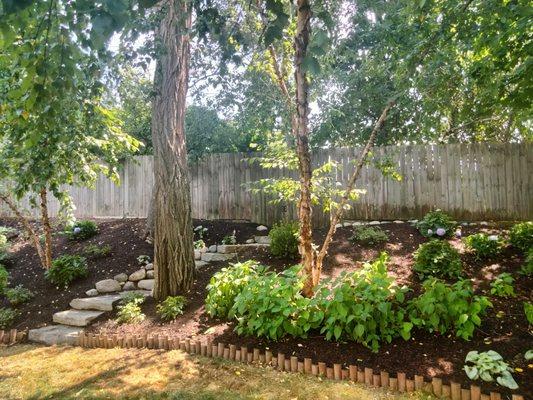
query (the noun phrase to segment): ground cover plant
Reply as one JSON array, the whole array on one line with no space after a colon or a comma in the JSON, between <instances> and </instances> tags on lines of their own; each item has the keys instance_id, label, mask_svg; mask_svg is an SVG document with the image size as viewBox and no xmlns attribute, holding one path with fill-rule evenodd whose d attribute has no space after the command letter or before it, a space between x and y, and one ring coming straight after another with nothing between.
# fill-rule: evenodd
<instances>
[{"instance_id":1,"label":"ground cover plant","mask_svg":"<svg viewBox=\"0 0 533 400\"><path fill-rule=\"evenodd\" d=\"M103 245L93 244L88 244L90 245L86 245L83 249L83 253L86 257L97 258L105 257L109 256L112 250L112 247L108 244Z\"/></svg>"},{"instance_id":2,"label":"ground cover plant","mask_svg":"<svg viewBox=\"0 0 533 400\"><path fill-rule=\"evenodd\" d=\"M183 310L186 304L186 298L182 296L169 296L162 302L157 306L157 312L160 316L162 320L170 321L176 319L178 316L183 314Z\"/></svg>"},{"instance_id":3,"label":"ground cover plant","mask_svg":"<svg viewBox=\"0 0 533 400\"><path fill-rule=\"evenodd\" d=\"M493 350L490 350L485 352L472 351L468 353L465 359L465 364L464 369L469 378L473 380L481 379L484 381L489 382L495 380L501 385L510 389L517 389L518 386L511 373L513 371L503 359L501 355Z\"/></svg>"},{"instance_id":4,"label":"ground cover plant","mask_svg":"<svg viewBox=\"0 0 533 400\"><path fill-rule=\"evenodd\" d=\"M373 245L385 242L388 240L388 235L384 232L382 228L378 227L368 226L370 227L355 227L353 235L350 239L351 241L356 242L356 241L367 245Z\"/></svg>"},{"instance_id":5,"label":"ground cover plant","mask_svg":"<svg viewBox=\"0 0 533 400\"><path fill-rule=\"evenodd\" d=\"M516 224L511 228L509 236L509 240L512 245L521 251L526 252L533 247L533 222L528 221Z\"/></svg>"},{"instance_id":6,"label":"ground cover plant","mask_svg":"<svg viewBox=\"0 0 533 400\"><path fill-rule=\"evenodd\" d=\"M6 297L11 304L15 306L22 304L31 300L34 296L33 292L26 288L21 285L17 285L17 286L13 288L9 288L4 291Z\"/></svg>"},{"instance_id":7,"label":"ground cover plant","mask_svg":"<svg viewBox=\"0 0 533 400\"><path fill-rule=\"evenodd\" d=\"M466 246L467 250L473 254L475 258L479 260L488 258L492 258L500 254L504 245L502 240L496 235L487 235L483 233L479 233L467 236L463 240Z\"/></svg>"},{"instance_id":8,"label":"ground cover plant","mask_svg":"<svg viewBox=\"0 0 533 400\"><path fill-rule=\"evenodd\" d=\"M0 307L0 329L6 329L11 328L12 325L14 321L18 314L16 310L8 308Z\"/></svg>"},{"instance_id":9,"label":"ground cover plant","mask_svg":"<svg viewBox=\"0 0 533 400\"><path fill-rule=\"evenodd\" d=\"M137 324L145 320L145 316L142 311L141 306L145 302L145 297L141 294L133 292L128 293L122 298L118 307L116 322L119 324Z\"/></svg>"},{"instance_id":10,"label":"ground cover plant","mask_svg":"<svg viewBox=\"0 0 533 400\"><path fill-rule=\"evenodd\" d=\"M491 288L490 293L496 296L505 297L515 297L515 293L513 285L514 284L514 280L513 276L509 273L503 273L498 275L491 284Z\"/></svg>"}]
</instances>

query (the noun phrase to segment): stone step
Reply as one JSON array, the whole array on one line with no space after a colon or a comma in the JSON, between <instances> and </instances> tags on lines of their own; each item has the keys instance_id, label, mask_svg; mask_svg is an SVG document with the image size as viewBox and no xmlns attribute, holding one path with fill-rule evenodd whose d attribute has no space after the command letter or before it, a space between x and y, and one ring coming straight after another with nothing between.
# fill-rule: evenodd
<instances>
[{"instance_id":1,"label":"stone step","mask_svg":"<svg viewBox=\"0 0 533 400\"><path fill-rule=\"evenodd\" d=\"M81 327L89 325L91 322L103 314L105 313L101 311L96 311L80 310L72 309L55 313L53 316L53 322L60 324Z\"/></svg>"},{"instance_id":2,"label":"stone step","mask_svg":"<svg viewBox=\"0 0 533 400\"><path fill-rule=\"evenodd\" d=\"M151 296L151 290L130 290L132 291L121 292L116 294L99 296L84 298L78 298L74 299L70 302L70 306L74 309L81 310L113 311L113 305L129 293L138 293L143 295L146 297Z\"/></svg>"},{"instance_id":3,"label":"stone step","mask_svg":"<svg viewBox=\"0 0 533 400\"><path fill-rule=\"evenodd\" d=\"M256 243L261 244L266 244L270 245L271 241L271 238L268 236L255 236L254 239Z\"/></svg>"},{"instance_id":4,"label":"stone step","mask_svg":"<svg viewBox=\"0 0 533 400\"><path fill-rule=\"evenodd\" d=\"M63 325L52 325L46 327L29 330L28 335L28 340L34 342L50 345L74 345L77 337L83 330L83 328Z\"/></svg>"},{"instance_id":5,"label":"stone step","mask_svg":"<svg viewBox=\"0 0 533 400\"><path fill-rule=\"evenodd\" d=\"M222 253L203 253L201 257L201 260L205 262L223 261L227 261L235 258L238 255L235 253L224 254Z\"/></svg>"},{"instance_id":6,"label":"stone step","mask_svg":"<svg viewBox=\"0 0 533 400\"><path fill-rule=\"evenodd\" d=\"M91 310L108 311L112 311L114 303L118 302L123 296L119 294L114 295L110 295L100 296L85 298L77 298L73 299L70 303L70 307L74 309L81 310Z\"/></svg>"},{"instance_id":7,"label":"stone step","mask_svg":"<svg viewBox=\"0 0 533 400\"><path fill-rule=\"evenodd\" d=\"M225 245L217 245L217 252L224 254L237 253L241 251L267 249L271 246L269 244L255 243L247 244Z\"/></svg>"}]
</instances>

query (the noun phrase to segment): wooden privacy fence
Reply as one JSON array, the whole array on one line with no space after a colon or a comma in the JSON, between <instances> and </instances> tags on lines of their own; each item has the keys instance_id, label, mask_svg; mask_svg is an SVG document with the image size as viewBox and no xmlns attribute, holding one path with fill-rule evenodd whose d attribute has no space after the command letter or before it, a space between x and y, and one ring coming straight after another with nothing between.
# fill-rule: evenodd
<instances>
[{"instance_id":1,"label":"wooden privacy fence","mask_svg":"<svg viewBox=\"0 0 533 400\"><path fill-rule=\"evenodd\" d=\"M439 208L445 210L458 219L475 220L531 220L533 216L533 144L449 144L441 145L386 146L374 148L374 154L378 159L389 158L403 178L400 182L392 180L371 165L365 166L356 187L367 190L346 214L346 219L404 219L421 217L430 209ZM258 164L249 162L250 154L236 153L232 154L214 154L190 165L193 217L208 219L240 219L269 224L283 218L295 218L294 207L270 204L266 195L249 193L248 185L262 178L296 176L294 172L262 169ZM147 217L153 183L153 156L140 156L126 163L121 173L121 185L117 186L102 176L94 189L73 187L69 189L77 208L74 214L78 217ZM313 154L313 164L319 165L330 159L337 161L342 167L332 172L338 182L346 182L360 149L343 148L319 150ZM324 226L329 218L316 206L314 213L315 223ZM53 216L58 212L58 204L52 200L50 207ZM21 204L28 206L25 199ZM6 213L5 206L0 211Z\"/></svg>"}]
</instances>

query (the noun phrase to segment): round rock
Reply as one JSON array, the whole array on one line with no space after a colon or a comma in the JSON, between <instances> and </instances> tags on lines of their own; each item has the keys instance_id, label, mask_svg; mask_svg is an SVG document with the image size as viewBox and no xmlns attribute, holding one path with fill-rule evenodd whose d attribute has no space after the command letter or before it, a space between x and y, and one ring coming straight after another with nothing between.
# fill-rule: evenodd
<instances>
[{"instance_id":1,"label":"round rock","mask_svg":"<svg viewBox=\"0 0 533 400\"><path fill-rule=\"evenodd\" d=\"M121 286L119 282L113 279L107 279L96 282L95 286L97 291L100 293L106 293L119 291L121 290Z\"/></svg>"},{"instance_id":2,"label":"round rock","mask_svg":"<svg viewBox=\"0 0 533 400\"><path fill-rule=\"evenodd\" d=\"M146 268L144 269L148 271L149 270L153 270L154 268L153 263L151 263L147 264L144 268Z\"/></svg>"},{"instance_id":3,"label":"round rock","mask_svg":"<svg viewBox=\"0 0 533 400\"><path fill-rule=\"evenodd\" d=\"M134 290L136 289L136 286L134 282L129 281L125 283L122 289L125 291Z\"/></svg>"},{"instance_id":4,"label":"round rock","mask_svg":"<svg viewBox=\"0 0 533 400\"><path fill-rule=\"evenodd\" d=\"M99 293L98 290L93 288L94 289L91 289L85 292L86 295L89 296L93 297L94 296L98 296Z\"/></svg>"},{"instance_id":5,"label":"round rock","mask_svg":"<svg viewBox=\"0 0 533 400\"><path fill-rule=\"evenodd\" d=\"M129 277L129 281L133 281L134 282L139 281L145 278L146 276L146 270L143 268L139 270L132 273Z\"/></svg>"},{"instance_id":6,"label":"round rock","mask_svg":"<svg viewBox=\"0 0 533 400\"><path fill-rule=\"evenodd\" d=\"M119 283L123 283L127 281L128 279L128 275L124 273L120 273L120 274L114 276L113 279L119 282Z\"/></svg>"}]
</instances>

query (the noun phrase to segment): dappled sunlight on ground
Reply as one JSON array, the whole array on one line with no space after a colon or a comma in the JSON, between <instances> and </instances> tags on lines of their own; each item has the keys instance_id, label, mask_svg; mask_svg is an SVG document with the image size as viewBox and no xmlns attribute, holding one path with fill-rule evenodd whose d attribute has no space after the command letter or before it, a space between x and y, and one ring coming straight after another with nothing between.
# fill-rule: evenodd
<instances>
[{"instance_id":1,"label":"dappled sunlight on ground","mask_svg":"<svg viewBox=\"0 0 533 400\"><path fill-rule=\"evenodd\" d=\"M142 349L88 349L65 347L40 347L27 345L0 349L0 399L37 399L44 398L73 399L94 398L161 399L165 398L190 399L261 399L284 400L306 399L329 400L353 399L364 400L407 399L427 399L421 395L412 394L408 396L393 395L380 390L372 390L347 382L324 382L319 379L298 374L281 373L265 367L251 366L200 357L191 357L179 351L161 351Z\"/></svg>"}]
</instances>

